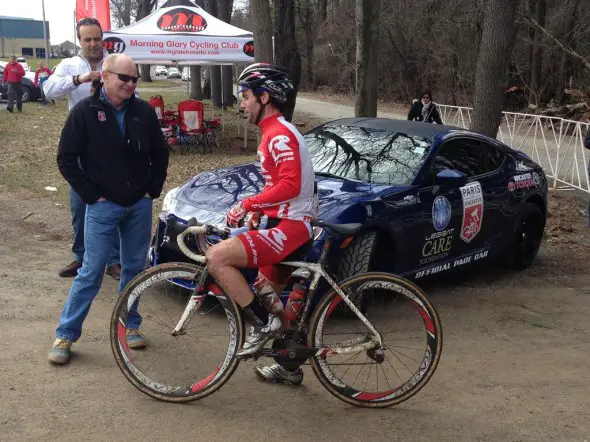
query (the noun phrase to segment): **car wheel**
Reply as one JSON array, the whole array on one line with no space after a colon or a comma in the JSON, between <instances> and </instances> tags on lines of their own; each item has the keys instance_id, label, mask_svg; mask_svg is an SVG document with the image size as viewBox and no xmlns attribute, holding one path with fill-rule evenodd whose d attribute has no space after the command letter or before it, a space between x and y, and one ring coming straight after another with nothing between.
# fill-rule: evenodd
<instances>
[{"instance_id":1,"label":"car wheel","mask_svg":"<svg viewBox=\"0 0 590 442\"><path fill-rule=\"evenodd\" d=\"M529 267L534 261L537 255L542 239L546 221L545 216L540 208L535 203L527 202L523 206L518 216L514 229L513 237L506 253L506 263L511 267L519 270Z\"/></svg>"},{"instance_id":2,"label":"car wheel","mask_svg":"<svg viewBox=\"0 0 590 442\"><path fill-rule=\"evenodd\" d=\"M349 277L360 274L365 273L369 271L374 257L374 252L377 242L377 232L367 232L353 239L351 243L344 249L337 266L336 275L337 281L341 281ZM337 309L348 314L352 314L344 303L340 303ZM351 298L357 307L361 308L362 299Z\"/></svg>"},{"instance_id":3,"label":"car wheel","mask_svg":"<svg viewBox=\"0 0 590 442\"><path fill-rule=\"evenodd\" d=\"M23 86L22 89L22 100L23 102L27 102L31 101L32 94L30 89L26 86Z\"/></svg>"}]
</instances>

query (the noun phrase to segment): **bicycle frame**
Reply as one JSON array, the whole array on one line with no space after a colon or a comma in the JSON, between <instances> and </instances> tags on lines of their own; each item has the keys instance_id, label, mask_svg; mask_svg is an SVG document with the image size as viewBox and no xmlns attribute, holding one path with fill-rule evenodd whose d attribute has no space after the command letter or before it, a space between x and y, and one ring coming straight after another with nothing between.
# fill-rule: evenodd
<instances>
[{"instance_id":1,"label":"bicycle frame","mask_svg":"<svg viewBox=\"0 0 590 442\"><path fill-rule=\"evenodd\" d=\"M353 345L336 349L329 349L330 354L334 354L358 352L376 347L385 348L381 336L369 321L349 298L340 288L326 270L324 265L331 242L329 237L324 246L318 263L310 263L302 261L287 261L276 264L292 267L295 269L304 268L310 271L310 284L307 294L306 301L297 321L296 333L301 333L310 313L311 303L314 297L319 283L322 278L326 281L351 310L373 334L370 341L357 343ZM180 319L173 332L175 335L183 332L186 325L192 316L196 312L207 295L204 291L208 274L205 268L201 275L192 295ZM178 246L185 255L195 261L206 266L207 261L205 256L195 254L185 245L184 238L189 234L208 234L207 226L189 226L186 230L179 234L177 238Z\"/></svg>"}]
</instances>

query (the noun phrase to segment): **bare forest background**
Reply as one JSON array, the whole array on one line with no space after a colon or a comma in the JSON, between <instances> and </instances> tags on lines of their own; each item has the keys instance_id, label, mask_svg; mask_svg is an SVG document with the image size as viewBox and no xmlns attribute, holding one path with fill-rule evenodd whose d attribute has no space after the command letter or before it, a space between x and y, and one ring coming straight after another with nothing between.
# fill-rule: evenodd
<instances>
[{"instance_id":1,"label":"bare forest background","mask_svg":"<svg viewBox=\"0 0 590 442\"><path fill-rule=\"evenodd\" d=\"M286 66L291 72L300 90L352 95L356 97L356 115L375 115L377 101L410 103L425 88L431 89L435 102L453 105L474 106L474 127L485 133L494 134L502 110L529 110L538 112L549 107L566 111L565 104L590 102L590 6L581 0L418 0L409 3L403 0L213 0L194 1L221 19L255 33L255 61L273 62ZM203 89L198 81L200 72L196 66L191 73L192 95L197 98L210 94L215 106L232 105L232 96L221 97L220 88L221 81L231 84L231 69L224 68L224 81L219 67L208 69ZM148 15L156 6L157 0L110 0L116 25L122 26ZM564 116L580 119L587 108L585 104L577 107L580 112Z\"/></svg>"}]
</instances>

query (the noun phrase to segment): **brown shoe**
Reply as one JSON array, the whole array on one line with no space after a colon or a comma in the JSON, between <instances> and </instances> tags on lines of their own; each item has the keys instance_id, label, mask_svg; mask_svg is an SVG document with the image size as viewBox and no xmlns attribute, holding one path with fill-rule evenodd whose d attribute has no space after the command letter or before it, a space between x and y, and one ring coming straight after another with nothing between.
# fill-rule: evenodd
<instances>
[{"instance_id":1,"label":"brown shoe","mask_svg":"<svg viewBox=\"0 0 590 442\"><path fill-rule=\"evenodd\" d=\"M61 277L75 277L77 274L78 269L82 267L82 263L74 260L71 263L59 270L58 275Z\"/></svg>"},{"instance_id":2,"label":"brown shoe","mask_svg":"<svg viewBox=\"0 0 590 442\"><path fill-rule=\"evenodd\" d=\"M120 280L121 276L121 268L120 264L114 264L106 267L105 274L106 274L110 276L114 279L116 280Z\"/></svg>"}]
</instances>

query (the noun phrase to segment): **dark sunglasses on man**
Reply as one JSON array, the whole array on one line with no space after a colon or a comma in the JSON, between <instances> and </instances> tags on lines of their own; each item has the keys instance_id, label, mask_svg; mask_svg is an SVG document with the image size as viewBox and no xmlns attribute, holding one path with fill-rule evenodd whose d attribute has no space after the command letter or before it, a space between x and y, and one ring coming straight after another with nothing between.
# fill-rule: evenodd
<instances>
[{"instance_id":1,"label":"dark sunglasses on man","mask_svg":"<svg viewBox=\"0 0 590 442\"><path fill-rule=\"evenodd\" d=\"M123 82L126 83L130 81L134 84L136 84L138 81L139 77L136 77L125 74L118 73L108 70L107 72L117 75L118 79Z\"/></svg>"}]
</instances>

